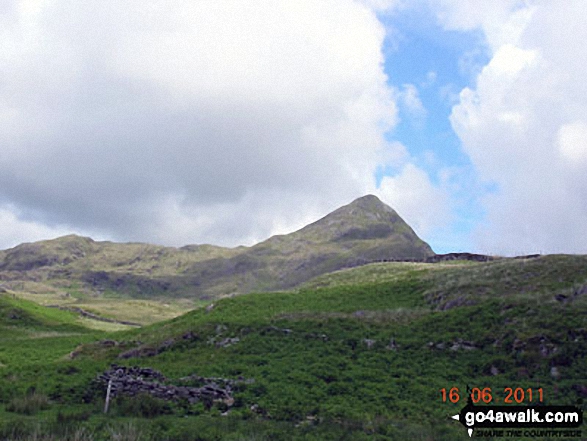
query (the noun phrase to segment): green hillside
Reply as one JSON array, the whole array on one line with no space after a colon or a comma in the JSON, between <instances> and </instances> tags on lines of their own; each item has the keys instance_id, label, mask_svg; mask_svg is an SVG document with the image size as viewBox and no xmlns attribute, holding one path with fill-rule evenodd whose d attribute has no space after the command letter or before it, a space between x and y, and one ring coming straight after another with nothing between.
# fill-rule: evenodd
<instances>
[{"instance_id":1,"label":"green hillside","mask_svg":"<svg viewBox=\"0 0 587 441\"><path fill-rule=\"evenodd\" d=\"M43 307L34 302L16 298L8 293L0 293L0 331L3 339L12 334L23 336L31 333L47 331L64 332L80 332L85 331L85 327L78 324L76 315L62 310Z\"/></svg>"},{"instance_id":2,"label":"green hillside","mask_svg":"<svg viewBox=\"0 0 587 441\"><path fill-rule=\"evenodd\" d=\"M70 357L52 358L49 363L33 357L0 368L0 419L5 435L17 439L29 439L34 430L41 439L74 439L233 440L469 440L463 427L448 417L463 408L467 387L489 388L502 405L508 387L526 390L524 405L529 403L528 389L534 390L534 405L541 388L545 404L580 404L587 396L587 256L558 255L527 259L502 259L484 263L458 262L433 264L413 263L378 263L319 276L295 291L253 294L223 299L169 321L119 333L97 336L93 341L69 346ZM155 369L167 377L167 384L185 387L201 386L203 378L216 378L217 385L233 384L231 400L189 402L182 400L165 402L151 397L115 399L107 416L102 413L106 385L91 381L113 364ZM32 389L47 402L30 416L14 400L30 397ZM443 402L441 389L459 388L461 400L457 403ZM20 349L3 341L1 361L11 359ZM43 351L41 345L31 342L28 351Z\"/></svg>"}]
</instances>

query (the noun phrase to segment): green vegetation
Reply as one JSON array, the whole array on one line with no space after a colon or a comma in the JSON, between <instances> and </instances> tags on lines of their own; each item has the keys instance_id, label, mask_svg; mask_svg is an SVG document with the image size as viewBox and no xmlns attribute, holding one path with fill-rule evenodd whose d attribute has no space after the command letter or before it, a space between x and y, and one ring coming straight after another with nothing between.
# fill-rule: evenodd
<instances>
[{"instance_id":1,"label":"green vegetation","mask_svg":"<svg viewBox=\"0 0 587 441\"><path fill-rule=\"evenodd\" d=\"M0 439L17 439L281 440L462 440L469 439L463 427L448 418L463 407L467 387L491 387L495 398L505 399L504 387L543 389L545 404L577 404L587 393L587 256L548 256L528 260L503 259L485 263L455 262L448 264L378 263L318 276L295 291L250 294L221 300L173 319L112 334L82 328L71 313L3 295L0 300L0 417ZM190 386L185 378L193 375L240 380L234 387L234 402L161 401L152 397L119 397L113 400L108 415L103 414L105 387L93 380L111 364L150 367L163 373L171 385ZM460 388L460 403L442 402L440 389ZM117 358L122 353L135 355L129 358Z\"/></svg>"},{"instance_id":2,"label":"green vegetation","mask_svg":"<svg viewBox=\"0 0 587 441\"><path fill-rule=\"evenodd\" d=\"M85 328L76 325L77 316L69 312L56 309L43 307L31 301L18 298L8 293L0 294L0 328L2 331L2 339L13 335L22 337L45 331L72 332L85 332Z\"/></svg>"},{"instance_id":3,"label":"green vegetation","mask_svg":"<svg viewBox=\"0 0 587 441\"><path fill-rule=\"evenodd\" d=\"M34 388L31 388L24 397L14 397L5 407L6 411L29 415L35 414L41 410L47 409L49 407L48 398L46 395L40 394L35 392Z\"/></svg>"}]
</instances>

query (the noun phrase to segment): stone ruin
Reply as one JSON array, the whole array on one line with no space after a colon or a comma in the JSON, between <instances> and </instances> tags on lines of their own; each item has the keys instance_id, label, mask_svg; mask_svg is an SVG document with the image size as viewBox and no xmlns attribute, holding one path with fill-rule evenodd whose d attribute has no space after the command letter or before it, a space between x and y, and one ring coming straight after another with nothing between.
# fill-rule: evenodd
<instances>
[{"instance_id":1,"label":"stone ruin","mask_svg":"<svg viewBox=\"0 0 587 441\"><path fill-rule=\"evenodd\" d=\"M120 395L135 396L142 394L147 394L156 398L168 401L174 401L187 400L191 405L200 401L207 402L222 402L229 406L234 404L233 392L236 385L240 383L250 383L254 381L242 379L234 380L219 378L208 378L195 375L179 379L181 381L203 383L202 387L178 386L164 383L168 380L159 372L150 368L120 366L113 364L110 369L97 376L97 381L106 389L111 381L111 390L110 394L112 398Z\"/></svg>"}]
</instances>

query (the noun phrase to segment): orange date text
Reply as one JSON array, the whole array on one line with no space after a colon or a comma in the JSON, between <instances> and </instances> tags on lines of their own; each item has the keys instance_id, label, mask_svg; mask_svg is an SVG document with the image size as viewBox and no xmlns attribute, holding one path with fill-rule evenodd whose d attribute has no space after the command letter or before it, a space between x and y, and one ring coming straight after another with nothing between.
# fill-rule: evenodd
<instances>
[{"instance_id":1,"label":"orange date text","mask_svg":"<svg viewBox=\"0 0 587 441\"><path fill-rule=\"evenodd\" d=\"M508 387L499 390L499 392L495 392L489 387L479 388L481 387L473 387L470 391L471 400L475 404L481 403L485 404L494 403L514 404L529 403L542 403L544 399L543 388L536 388L538 389L517 387L516 388ZM464 397L466 400L468 397L467 392L460 391L458 387L452 387L450 388L442 388L440 391L442 402L458 403Z\"/></svg>"}]
</instances>

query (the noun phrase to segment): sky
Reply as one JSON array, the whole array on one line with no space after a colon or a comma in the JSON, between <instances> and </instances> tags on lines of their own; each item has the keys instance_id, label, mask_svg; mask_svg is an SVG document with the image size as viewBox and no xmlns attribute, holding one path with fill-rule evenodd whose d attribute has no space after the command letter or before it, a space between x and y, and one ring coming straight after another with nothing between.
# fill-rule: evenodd
<instances>
[{"instance_id":1,"label":"sky","mask_svg":"<svg viewBox=\"0 0 587 441\"><path fill-rule=\"evenodd\" d=\"M468 251L488 254L587 253L587 29L587 4L582 0L549 1L545 0L270 0L142 0L86 2L71 0L3 0L0 4L0 248L73 233L102 240L147 242L172 246L205 243L227 246L250 245L276 234L290 233L365 194L374 194L397 211L437 253Z\"/></svg>"}]
</instances>

